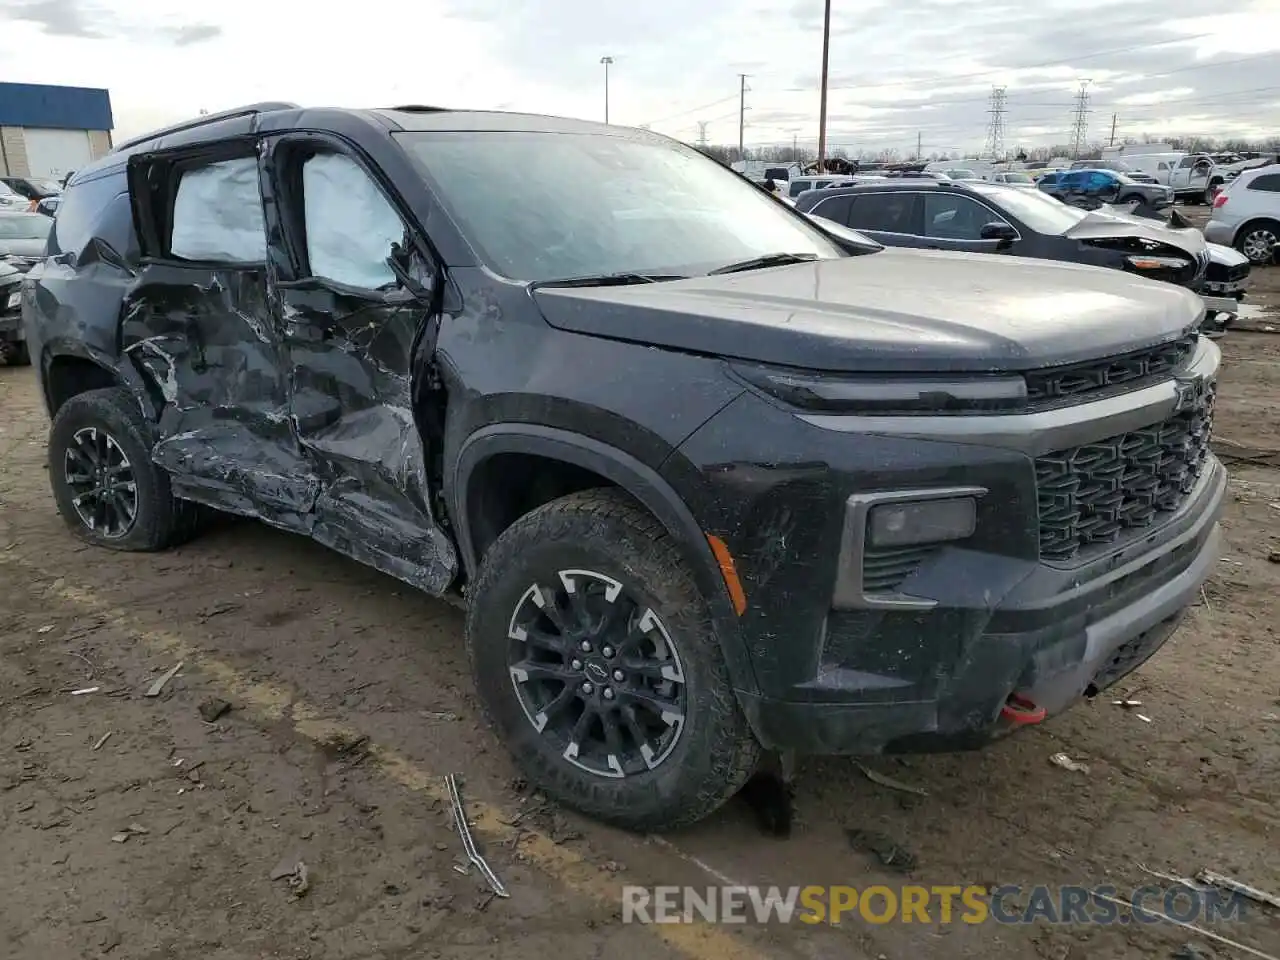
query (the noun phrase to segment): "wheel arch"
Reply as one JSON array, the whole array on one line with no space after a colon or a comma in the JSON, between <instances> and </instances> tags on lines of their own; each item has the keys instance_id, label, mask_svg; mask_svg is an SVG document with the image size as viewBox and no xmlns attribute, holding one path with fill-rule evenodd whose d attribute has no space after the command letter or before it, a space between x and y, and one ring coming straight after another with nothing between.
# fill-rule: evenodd
<instances>
[{"instance_id":1,"label":"wheel arch","mask_svg":"<svg viewBox=\"0 0 1280 960\"><path fill-rule=\"evenodd\" d=\"M82 342L61 339L44 343L39 361L39 375L41 394L48 415L51 419L66 401L81 393L105 387L118 386L128 389L134 396L147 419L153 422L158 418L158 412L142 381L129 370L114 362L112 358L93 349Z\"/></svg>"},{"instance_id":2,"label":"wheel arch","mask_svg":"<svg viewBox=\"0 0 1280 960\"><path fill-rule=\"evenodd\" d=\"M706 536L683 500L657 471L630 454L604 442L566 430L534 424L508 423L484 426L461 443L446 492L462 562L469 579L474 577L488 544L479 539L473 522L475 502L470 499L480 493L473 484L486 464L498 457L513 455L544 459L603 480L587 486L614 486L625 492L658 520L669 533L692 570L695 580L706 598L735 689L744 692L758 691L749 655L720 566Z\"/></svg>"}]
</instances>

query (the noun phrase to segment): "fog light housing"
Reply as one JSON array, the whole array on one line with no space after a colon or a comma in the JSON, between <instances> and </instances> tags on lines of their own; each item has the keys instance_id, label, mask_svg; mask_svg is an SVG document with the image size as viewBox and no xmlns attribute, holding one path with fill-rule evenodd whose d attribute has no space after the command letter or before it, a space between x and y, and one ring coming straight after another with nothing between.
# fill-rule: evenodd
<instances>
[{"instance_id":1,"label":"fog light housing","mask_svg":"<svg viewBox=\"0 0 1280 960\"><path fill-rule=\"evenodd\" d=\"M869 511L867 535L869 544L875 547L900 547L965 539L973 534L976 528L976 500L970 496L953 498L895 502L876 505Z\"/></svg>"}]
</instances>

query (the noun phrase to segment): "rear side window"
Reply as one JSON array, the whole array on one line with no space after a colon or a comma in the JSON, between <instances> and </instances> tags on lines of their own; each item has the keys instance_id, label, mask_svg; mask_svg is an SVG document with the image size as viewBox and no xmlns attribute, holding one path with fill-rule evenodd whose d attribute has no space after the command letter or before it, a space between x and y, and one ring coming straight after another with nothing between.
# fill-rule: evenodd
<instances>
[{"instance_id":1,"label":"rear side window","mask_svg":"<svg viewBox=\"0 0 1280 960\"><path fill-rule=\"evenodd\" d=\"M185 169L180 175L174 200L170 252L174 256L185 260L234 264L257 264L266 260L266 237L256 157L229 160Z\"/></svg>"},{"instance_id":2,"label":"rear side window","mask_svg":"<svg viewBox=\"0 0 1280 960\"><path fill-rule=\"evenodd\" d=\"M854 198L848 226L861 231L878 231L905 234L913 234L912 212L915 194L894 192L862 195Z\"/></svg>"},{"instance_id":3,"label":"rear side window","mask_svg":"<svg viewBox=\"0 0 1280 960\"><path fill-rule=\"evenodd\" d=\"M137 243L133 235L132 220L127 195L127 180L123 167L104 176L74 184L63 194L48 242L48 253L53 254L68 252L79 254L93 237L99 236L124 256L129 248L136 249ZM123 198L123 204L116 204L117 198ZM118 212L122 206L124 214L123 219Z\"/></svg>"},{"instance_id":4,"label":"rear side window","mask_svg":"<svg viewBox=\"0 0 1280 960\"><path fill-rule=\"evenodd\" d=\"M1268 174L1257 177L1249 183L1247 189L1268 192L1280 193L1280 174Z\"/></svg>"},{"instance_id":5,"label":"rear side window","mask_svg":"<svg viewBox=\"0 0 1280 960\"><path fill-rule=\"evenodd\" d=\"M849 195L824 198L809 211L813 216L822 217L835 222L843 226L849 226L850 207L852 199Z\"/></svg>"}]
</instances>

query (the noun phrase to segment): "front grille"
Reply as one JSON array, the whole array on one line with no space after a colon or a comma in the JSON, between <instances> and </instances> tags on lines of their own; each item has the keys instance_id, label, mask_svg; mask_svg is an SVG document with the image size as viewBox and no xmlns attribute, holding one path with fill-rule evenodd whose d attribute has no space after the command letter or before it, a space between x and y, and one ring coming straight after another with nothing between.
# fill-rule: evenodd
<instances>
[{"instance_id":1,"label":"front grille","mask_svg":"<svg viewBox=\"0 0 1280 960\"><path fill-rule=\"evenodd\" d=\"M1213 382L1197 381L1203 386L1189 399L1187 408L1164 422L1092 443L1036 458L1040 557L1055 562L1073 561L1106 544L1113 544L1126 534L1155 524L1161 514L1177 510L1193 489L1208 456L1216 388Z\"/></svg>"},{"instance_id":2,"label":"front grille","mask_svg":"<svg viewBox=\"0 0 1280 960\"><path fill-rule=\"evenodd\" d=\"M1028 400L1032 403L1074 396L1122 384L1137 385L1137 381L1169 374L1183 363L1196 348L1195 334L1154 347L1109 358L1036 371L1026 374Z\"/></svg>"},{"instance_id":3,"label":"front grille","mask_svg":"<svg viewBox=\"0 0 1280 960\"><path fill-rule=\"evenodd\" d=\"M1209 250L1205 249L1196 254L1196 271L1192 283L1204 278L1211 263L1211 258Z\"/></svg>"},{"instance_id":4,"label":"front grille","mask_svg":"<svg viewBox=\"0 0 1280 960\"><path fill-rule=\"evenodd\" d=\"M893 593L907 577L911 575L930 554L936 549L936 545L927 545L887 548L867 547L864 554L863 567L863 592L869 594Z\"/></svg>"}]
</instances>

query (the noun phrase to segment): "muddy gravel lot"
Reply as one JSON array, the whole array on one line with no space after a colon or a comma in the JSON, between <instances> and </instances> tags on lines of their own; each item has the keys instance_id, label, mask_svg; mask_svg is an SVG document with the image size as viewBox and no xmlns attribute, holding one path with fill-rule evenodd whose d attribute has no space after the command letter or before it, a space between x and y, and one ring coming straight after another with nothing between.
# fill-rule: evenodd
<instances>
[{"instance_id":1,"label":"muddy gravel lot","mask_svg":"<svg viewBox=\"0 0 1280 960\"><path fill-rule=\"evenodd\" d=\"M0 370L0 958L201 958L600 958L1075 958L1259 956L1171 924L1047 925L888 923L645 926L620 922L623 884L926 884L1113 885L1122 891L1207 868L1280 893L1280 335L1242 330L1227 335L1216 438L1232 473L1223 558L1186 624L1157 657L1107 695L976 755L808 761L801 768L792 838L764 838L740 799L694 830L658 838L622 834L545 805L522 786L472 698L458 612L309 542L250 522L224 521L192 544L164 555L120 555L87 548L70 535L53 509L43 464L46 424L30 369ZM460 873L461 843L452 828L442 774L459 773L479 842L511 897L495 900L476 873ZM1280 911L1253 905L1241 920L1205 924L1210 931L1264 954L1280 955ZM1280 323L1280 266L1255 273L1253 330ZM849 844L847 829L880 833L915 857L903 873ZM1073 772L1048 761L1062 751L1088 767ZM925 797L876 782L879 774L927 792ZM147 688L178 666L156 697ZM1120 696L1142 701L1141 709L1113 705Z\"/></svg>"}]
</instances>

